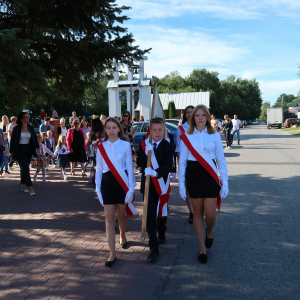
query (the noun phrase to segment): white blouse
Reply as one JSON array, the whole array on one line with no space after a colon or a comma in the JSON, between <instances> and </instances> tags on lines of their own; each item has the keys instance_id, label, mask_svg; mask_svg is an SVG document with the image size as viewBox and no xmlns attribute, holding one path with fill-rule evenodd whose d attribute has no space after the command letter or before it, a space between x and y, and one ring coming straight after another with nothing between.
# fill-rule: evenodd
<instances>
[{"instance_id":1,"label":"white blouse","mask_svg":"<svg viewBox=\"0 0 300 300\"><path fill-rule=\"evenodd\" d=\"M70 153L71 152L67 151L67 149L66 145L62 145L60 149L58 145L57 146L54 153L55 156L60 155L65 155Z\"/></svg>"},{"instance_id":2,"label":"white blouse","mask_svg":"<svg viewBox=\"0 0 300 300\"><path fill-rule=\"evenodd\" d=\"M43 155L47 153L52 156L55 156L53 152L48 149L44 144L41 144L40 148L38 148L37 153L39 155Z\"/></svg>"},{"instance_id":3,"label":"white blouse","mask_svg":"<svg viewBox=\"0 0 300 300\"><path fill-rule=\"evenodd\" d=\"M136 183L132 160L132 153L131 146L129 142L119 139L113 143L108 140L104 142L109 146L112 152L119 163L123 169L123 170L127 170L129 182L129 189L132 193L136 187ZM96 188L96 193L100 193L101 184L102 180L102 174L111 170L108 167L99 150L97 148L96 163L96 172L95 176Z\"/></svg>"},{"instance_id":4,"label":"white blouse","mask_svg":"<svg viewBox=\"0 0 300 300\"><path fill-rule=\"evenodd\" d=\"M180 136L182 135L182 131L180 129L178 125L177 131L176 138L177 136L176 142L177 140L175 152L180 152L180 147L181 141ZM184 129L186 133L189 127L187 120L185 123L181 125Z\"/></svg>"},{"instance_id":5,"label":"white blouse","mask_svg":"<svg viewBox=\"0 0 300 300\"><path fill-rule=\"evenodd\" d=\"M220 175L223 182L228 182L229 174L228 176L227 163L224 154L223 146L220 134L217 131L213 134L208 134L207 127L201 132L200 132L195 128L193 135L197 141L201 149L205 151L212 160L216 160ZM183 141L181 139L180 150L180 157L178 165L179 165L178 170L178 175L179 183L185 183L185 175L186 171L187 161L196 161L195 157L191 153Z\"/></svg>"},{"instance_id":6,"label":"white blouse","mask_svg":"<svg viewBox=\"0 0 300 300\"><path fill-rule=\"evenodd\" d=\"M20 139L19 145L20 144L24 144L22 145L28 144L30 143L31 133L29 132L21 132Z\"/></svg>"},{"instance_id":7,"label":"white blouse","mask_svg":"<svg viewBox=\"0 0 300 300\"><path fill-rule=\"evenodd\" d=\"M64 128L61 127L61 134L65 136L67 136L67 133L68 129L66 127Z\"/></svg>"}]
</instances>

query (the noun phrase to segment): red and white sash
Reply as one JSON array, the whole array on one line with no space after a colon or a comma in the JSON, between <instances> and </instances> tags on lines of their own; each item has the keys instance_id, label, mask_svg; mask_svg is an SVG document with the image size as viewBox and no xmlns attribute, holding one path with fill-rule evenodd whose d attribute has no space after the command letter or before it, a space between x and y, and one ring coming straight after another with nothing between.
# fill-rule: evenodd
<instances>
[{"instance_id":1,"label":"red and white sash","mask_svg":"<svg viewBox=\"0 0 300 300\"><path fill-rule=\"evenodd\" d=\"M208 172L218 184L219 186L219 193L217 199L217 206L220 211L221 203L221 199L220 192L222 184L220 182L217 169L216 166L213 161L207 154L203 149L201 149L199 145L194 136L195 135L190 135L185 133L180 136L180 137L187 147L191 153L196 159Z\"/></svg>"},{"instance_id":2,"label":"red and white sash","mask_svg":"<svg viewBox=\"0 0 300 300\"><path fill-rule=\"evenodd\" d=\"M185 132L186 132L182 125L180 125L179 128L183 135Z\"/></svg>"},{"instance_id":3,"label":"red and white sash","mask_svg":"<svg viewBox=\"0 0 300 300\"><path fill-rule=\"evenodd\" d=\"M97 146L104 160L111 172L123 189L126 194L129 190L129 180L127 175L115 157L111 150L107 145L107 143L105 143L101 140L99 140L97 144ZM126 213L128 218L134 218L138 217L139 214L132 203L129 203L126 208Z\"/></svg>"},{"instance_id":4,"label":"red and white sash","mask_svg":"<svg viewBox=\"0 0 300 300\"><path fill-rule=\"evenodd\" d=\"M155 177L151 177L153 183L156 191L159 196L159 199L157 209L157 216L159 216L163 217L167 216L167 204L169 200L170 196L170 193L171 189L169 175L165 184L164 180L162 176L159 180ZM151 160L151 168L154 170L158 169L159 167L154 151L152 151ZM150 144L148 139L144 140L141 144L143 151L146 152L146 145Z\"/></svg>"}]
</instances>

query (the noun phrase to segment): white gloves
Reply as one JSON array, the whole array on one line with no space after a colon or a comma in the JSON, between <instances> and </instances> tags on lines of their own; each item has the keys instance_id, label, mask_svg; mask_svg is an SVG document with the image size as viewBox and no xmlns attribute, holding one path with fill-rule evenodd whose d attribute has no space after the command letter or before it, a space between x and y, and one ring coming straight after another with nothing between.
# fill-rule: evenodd
<instances>
[{"instance_id":1,"label":"white gloves","mask_svg":"<svg viewBox=\"0 0 300 300\"><path fill-rule=\"evenodd\" d=\"M145 150L146 155L148 155L148 151L151 150L153 153L153 145L151 145L150 143L146 145L146 150L145 148L146 152Z\"/></svg>"},{"instance_id":2,"label":"white gloves","mask_svg":"<svg viewBox=\"0 0 300 300\"><path fill-rule=\"evenodd\" d=\"M186 200L186 196L187 198L186 193L186 188L185 184L179 184L179 188L180 196L185 202Z\"/></svg>"},{"instance_id":3,"label":"white gloves","mask_svg":"<svg viewBox=\"0 0 300 300\"><path fill-rule=\"evenodd\" d=\"M222 187L220 191L220 195L222 199L227 197L229 193L229 191L228 182L223 182L223 183Z\"/></svg>"},{"instance_id":4,"label":"white gloves","mask_svg":"<svg viewBox=\"0 0 300 300\"><path fill-rule=\"evenodd\" d=\"M125 203L131 203L133 199L134 194L135 193L129 190L126 195L125 199Z\"/></svg>"},{"instance_id":5,"label":"white gloves","mask_svg":"<svg viewBox=\"0 0 300 300\"><path fill-rule=\"evenodd\" d=\"M146 168L145 169L145 176L150 175L152 177L157 177L157 172L155 171L150 167Z\"/></svg>"},{"instance_id":6,"label":"white gloves","mask_svg":"<svg viewBox=\"0 0 300 300\"><path fill-rule=\"evenodd\" d=\"M102 206L104 206L102 195L102 193L100 192L97 193L99 201Z\"/></svg>"}]
</instances>

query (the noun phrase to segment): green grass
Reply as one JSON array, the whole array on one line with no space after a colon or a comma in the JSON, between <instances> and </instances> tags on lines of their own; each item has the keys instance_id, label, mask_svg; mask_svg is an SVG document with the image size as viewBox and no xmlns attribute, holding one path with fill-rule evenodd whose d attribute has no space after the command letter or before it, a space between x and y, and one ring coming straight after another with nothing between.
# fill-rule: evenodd
<instances>
[{"instance_id":1,"label":"green grass","mask_svg":"<svg viewBox=\"0 0 300 300\"><path fill-rule=\"evenodd\" d=\"M282 131L290 131L299 130L299 126L298 128L292 128L288 127L290 128L286 128L279 130Z\"/></svg>"},{"instance_id":2,"label":"green grass","mask_svg":"<svg viewBox=\"0 0 300 300\"><path fill-rule=\"evenodd\" d=\"M288 134L293 135L300 135L300 131L298 130L299 131L294 131L288 132Z\"/></svg>"}]
</instances>

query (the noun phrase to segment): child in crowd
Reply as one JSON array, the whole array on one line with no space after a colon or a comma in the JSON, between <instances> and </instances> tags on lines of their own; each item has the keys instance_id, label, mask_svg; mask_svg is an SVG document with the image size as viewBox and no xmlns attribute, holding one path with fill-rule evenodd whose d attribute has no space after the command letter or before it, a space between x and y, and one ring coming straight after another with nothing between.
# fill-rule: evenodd
<instances>
[{"instance_id":1,"label":"child in crowd","mask_svg":"<svg viewBox=\"0 0 300 300\"><path fill-rule=\"evenodd\" d=\"M46 179L45 175L46 175L45 169L47 168L47 162L46 153L50 154L48 155L54 156L54 153L49 150L44 144L42 144L43 139L42 135L37 134L37 140L39 144L39 148L37 150L37 157L36 159L32 161L32 166L33 168L37 168L37 170L34 176L34 181L36 181L37 175L40 171L42 169L43 178L43 182L47 182Z\"/></svg>"},{"instance_id":2,"label":"child in crowd","mask_svg":"<svg viewBox=\"0 0 300 300\"><path fill-rule=\"evenodd\" d=\"M61 169L60 178L65 180L69 177L66 175L65 168L70 168L70 165L67 154L70 153L67 149L66 142L66 137L62 134L60 134L59 137L58 143L54 153L56 157L58 154L58 168L60 168Z\"/></svg>"},{"instance_id":3,"label":"child in crowd","mask_svg":"<svg viewBox=\"0 0 300 300\"><path fill-rule=\"evenodd\" d=\"M3 170L4 168L4 173L9 174L11 173L8 170L9 154L9 150L8 133L6 132L3 133L4 137L5 145L4 158L3 165L2 163L0 174L1 174L0 176L2 177Z\"/></svg>"},{"instance_id":4,"label":"child in crowd","mask_svg":"<svg viewBox=\"0 0 300 300\"><path fill-rule=\"evenodd\" d=\"M47 148L47 133L45 132L41 132L42 140L42 144L44 144ZM48 162L48 153L46 153L46 158ZM45 169L46 170L48 170L47 166Z\"/></svg>"},{"instance_id":5,"label":"child in crowd","mask_svg":"<svg viewBox=\"0 0 300 300\"><path fill-rule=\"evenodd\" d=\"M55 145L55 140L52 135L52 131L50 130L48 130L47 133L46 145L48 149L52 152L56 151L55 150L56 144ZM55 158L48 156L48 163L52 163L53 166L55 166Z\"/></svg>"}]
</instances>

